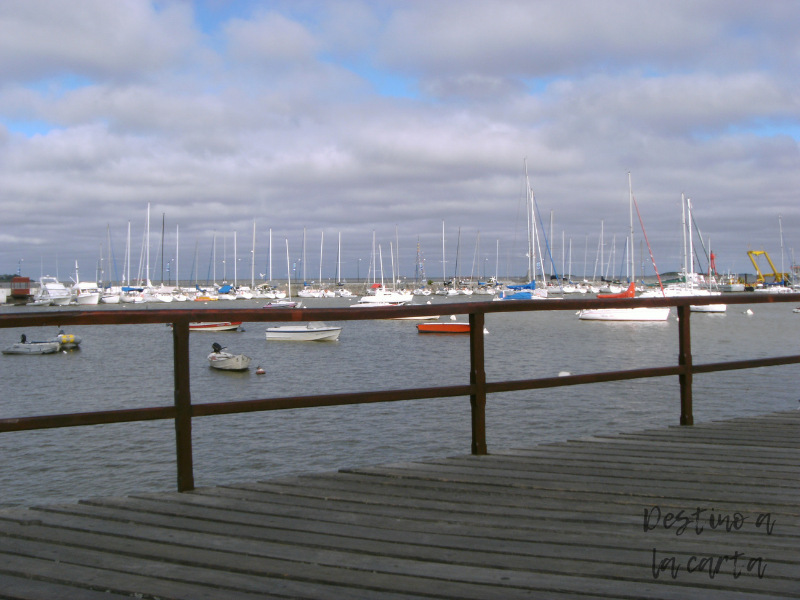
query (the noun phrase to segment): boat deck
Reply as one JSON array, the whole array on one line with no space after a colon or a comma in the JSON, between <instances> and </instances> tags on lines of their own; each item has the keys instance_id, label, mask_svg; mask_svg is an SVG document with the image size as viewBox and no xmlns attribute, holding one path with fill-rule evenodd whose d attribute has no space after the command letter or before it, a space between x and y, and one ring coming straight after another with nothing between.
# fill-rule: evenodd
<instances>
[{"instance_id":1,"label":"boat deck","mask_svg":"<svg viewBox=\"0 0 800 600\"><path fill-rule=\"evenodd\" d=\"M134 595L140 598L292 598L345 599L455 598L459 599L568 598L751 599L800 598L800 410L702 424L588 438L478 456L470 455L223 486L182 493L145 494L116 498L97 498L70 505L0 511L0 598L106 599Z\"/></svg>"}]
</instances>

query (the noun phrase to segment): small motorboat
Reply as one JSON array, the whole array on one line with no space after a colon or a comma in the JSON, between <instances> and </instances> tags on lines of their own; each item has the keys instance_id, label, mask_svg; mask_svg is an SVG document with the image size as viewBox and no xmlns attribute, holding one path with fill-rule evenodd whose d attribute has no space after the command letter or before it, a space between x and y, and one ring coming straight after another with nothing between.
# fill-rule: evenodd
<instances>
[{"instance_id":1,"label":"small motorboat","mask_svg":"<svg viewBox=\"0 0 800 600\"><path fill-rule=\"evenodd\" d=\"M50 354L59 352L61 346L57 340L43 341L32 341L28 342L25 334L22 334L19 342L15 343L1 352L4 354Z\"/></svg>"},{"instance_id":2,"label":"small motorboat","mask_svg":"<svg viewBox=\"0 0 800 600\"><path fill-rule=\"evenodd\" d=\"M243 354L236 355L226 352L227 348L224 348L216 342L212 344L213 351L207 358L211 367L220 370L241 371L249 369L251 358Z\"/></svg>"},{"instance_id":3,"label":"small motorboat","mask_svg":"<svg viewBox=\"0 0 800 600\"><path fill-rule=\"evenodd\" d=\"M278 300L276 301L270 302L265 305L264 308L299 308L302 306L302 302L298 302L283 300Z\"/></svg>"},{"instance_id":4,"label":"small motorboat","mask_svg":"<svg viewBox=\"0 0 800 600\"><path fill-rule=\"evenodd\" d=\"M798 308L793 309L793 313L800 313L800 307L796 307Z\"/></svg>"},{"instance_id":5,"label":"small motorboat","mask_svg":"<svg viewBox=\"0 0 800 600\"><path fill-rule=\"evenodd\" d=\"M337 326L328 326L321 322L312 322L307 325L293 325L270 328L266 328L266 340L293 341L333 341L337 340L342 328Z\"/></svg>"}]
</instances>

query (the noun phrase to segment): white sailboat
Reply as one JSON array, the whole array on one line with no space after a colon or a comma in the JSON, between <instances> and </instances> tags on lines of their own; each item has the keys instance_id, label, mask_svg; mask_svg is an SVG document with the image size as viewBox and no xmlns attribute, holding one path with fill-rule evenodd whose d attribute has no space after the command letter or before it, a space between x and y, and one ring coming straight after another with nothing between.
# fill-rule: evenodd
<instances>
[{"instance_id":1,"label":"white sailboat","mask_svg":"<svg viewBox=\"0 0 800 600\"><path fill-rule=\"evenodd\" d=\"M579 318L583 320L606 321L666 321L670 313L670 307L638 307L634 308L620 308L584 309L579 312ZM631 250L628 254L630 282L628 290L624 292L604 295L599 293L597 298L630 298L635 297L635 259ZM634 201L632 192L631 175L628 171L629 187L630 234L629 240L630 249L634 248L633 241L633 209Z\"/></svg>"}]
</instances>

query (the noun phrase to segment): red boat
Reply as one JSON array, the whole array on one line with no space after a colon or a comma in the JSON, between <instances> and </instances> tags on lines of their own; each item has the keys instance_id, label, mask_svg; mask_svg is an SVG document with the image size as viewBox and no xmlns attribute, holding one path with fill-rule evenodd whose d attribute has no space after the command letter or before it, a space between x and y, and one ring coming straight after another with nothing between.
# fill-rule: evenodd
<instances>
[{"instance_id":1,"label":"red boat","mask_svg":"<svg viewBox=\"0 0 800 600\"><path fill-rule=\"evenodd\" d=\"M597 299L623 298L631 298L635 297L635 283L631 282L628 289L626 291L618 293L601 294L597 294Z\"/></svg>"},{"instance_id":2,"label":"red boat","mask_svg":"<svg viewBox=\"0 0 800 600\"><path fill-rule=\"evenodd\" d=\"M435 322L433 323L421 323L417 325L418 333L470 333L470 323L448 322Z\"/></svg>"}]
</instances>

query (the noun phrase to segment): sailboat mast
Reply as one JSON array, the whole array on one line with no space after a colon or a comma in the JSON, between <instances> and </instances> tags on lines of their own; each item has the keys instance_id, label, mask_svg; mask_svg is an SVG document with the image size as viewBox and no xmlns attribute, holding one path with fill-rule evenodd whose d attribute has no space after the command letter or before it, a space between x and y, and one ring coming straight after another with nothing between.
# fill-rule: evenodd
<instances>
[{"instance_id":1,"label":"sailboat mast","mask_svg":"<svg viewBox=\"0 0 800 600\"><path fill-rule=\"evenodd\" d=\"M629 184L629 201L630 223L630 250L628 260L629 258L630 270L630 281L635 283L635 275L634 268L635 264L633 248L634 248L633 210L633 204L632 185L631 174L629 170L628 174Z\"/></svg>"},{"instance_id":2,"label":"sailboat mast","mask_svg":"<svg viewBox=\"0 0 800 600\"><path fill-rule=\"evenodd\" d=\"M306 230L303 226L303 241L302 264L302 270L303 284L305 287L306 281Z\"/></svg>"},{"instance_id":3,"label":"sailboat mast","mask_svg":"<svg viewBox=\"0 0 800 600\"><path fill-rule=\"evenodd\" d=\"M535 234L535 222L533 218L533 208L532 195L527 168L527 159L524 160L526 187L526 203L527 241L527 279L529 283L535 279L534 245L533 238Z\"/></svg>"},{"instance_id":4,"label":"sailboat mast","mask_svg":"<svg viewBox=\"0 0 800 600\"><path fill-rule=\"evenodd\" d=\"M392 271L393 284L392 289L394 292L396 289L396 278L395 269L394 250L392 241L390 241L390 255Z\"/></svg>"},{"instance_id":5,"label":"sailboat mast","mask_svg":"<svg viewBox=\"0 0 800 600\"><path fill-rule=\"evenodd\" d=\"M128 221L127 235L126 246L126 271L124 279L125 279L125 285L128 286L130 285L130 240L131 234L130 225L130 221Z\"/></svg>"},{"instance_id":6,"label":"sailboat mast","mask_svg":"<svg viewBox=\"0 0 800 600\"><path fill-rule=\"evenodd\" d=\"M688 237L688 251L689 253L688 264L690 268L687 276L690 278L690 288L693 289L694 285L694 268L693 237L690 229L690 233ZM691 214L691 202L689 198L686 199L687 209L687 219L690 228L691 226L692 219Z\"/></svg>"},{"instance_id":7,"label":"sailboat mast","mask_svg":"<svg viewBox=\"0 0 800 600\"><path fill-rule=\"evenodd\" d=\"M780 243L781 253L781 286L785 285L784 266L784 246L782 232L782 217L780 214L779 217Z\"/></svg>"},{"instance_id":8,"label":"sailboat mast","mask_svg":"<svg viewBox=\"0 0 800 600\"><path fill-rule=\"evenodd\" d=\"M495 283L499 282L498 281L499 275L499 239L497 239L496 242L496 260L495 279Z\"/></svg>"},{"instance_id":9,"label":"sailboat mast","mask_svg":"<svg viewBox=\"0 0 800 600\"><path fill-rule=\"evenodd\" d=\"M396 278L399 282L400 276L400 259L399 244L398 227L396 223L395 231L396 237L395 244L395 248L397 256L397 276Z\"/></svg>"},{"instance_id":10,"label":"sailboat mast","mask_svg":"<svg viewBox=\"0 0 800 600\"><path fill-rule=\"evenodd\" d=\"M341 275L341 231L339 231L338 234L337 260L337 271L336 278L337 284L342 282Z\"/></svg>"},{"instance_id":11,"label":"sailboat mast","mask_svg":"<svg viewBox=\"0 0 800 600\"><path fill-rule=\"evenodd\" d=\"M237 232L235 229L234 234L234 288L238 287L237 286L237 274L238 276L237 268L238 264L237 255Z\"/></svg>"},{"instance_id":12,"label":"sailboat mast","mask_svg":"<svg viewBox=\"0 0 800 600\"><path fill-rule=\"evenodd\" d=\"M553 211L551 208L550 215L550 231L549 242L552 249L553 233ZM553 251L549 250L550 256L550 276L552 279L554 267L552 257L552 252Z\"/></svg>"},{"instance_id":13,"label":"sailboat mast","mask_svg":"<svg viewBox=\"0 0 800 600\"><path fill-rule=\"evenodd\" d=\"M214 229L213 236L212 250L213 262L212 260L213 268L213 286L216 286L216 232Z\"/></svg>"},{"instance_id":14,"label":"sailboat mast","mask_svg":"<svg viewBox=\"0 0 800 600\"><path fill-rule=\"evenodd\" d=\"M273 229L269 228L269 267L268 272L269 282L271 285L272 277L272 230Z\"/></svg>"},{"instance_id":15,"label":"sailboat mast","mask_svg":"<svg viewBox=\"0 0 800 600\"><path fill-rule=\"evenodd\" d=\"M319 271L319 277L318 284L321 290L322 286L322 271L323 253L324 231L322 231L321 234L320 256Z\"/></svg>"},{"instance_id":16,"label":"sailboat mast","mask_svg":"<svg viewBox=\"0 0 800 600\"><path fill-rule=\"evenodd\" d=\"M165 220L165 213L162 213L162 221L161 244L161 285L163 288L164 261L164 242Z\"/></svg>"},{"instance_id":17,"label":"sailboat mast","mask_svg":"<svg viewBox=\"0 0 800 600\"><path fill-rule=\"evenodd\" d=\"M687 233L686 210L686 201L684 192L681 195L682 219L683 247L684 273L684 279L687 280L689 271L688 266L687 241Z\"/></svg>"},{"instance_id":18,"label":"sailboat mast","mask_svg":"<svg viewBox=\"0 0 800 600\"><path fill-rule=\"evenodd\" d=\"M176 287L180 291L179 282L179 225L176 225L176 255L175 260L176 266L175 270L176 280Z\"/></svg>"},{"instance_id":19,"label":"sailboat mast","mask_svg":"<svg viewBox=\"0 0 800 600\"><path fill-rule=\"evenodd\" d=\"M289 252L289 248L288 239L286 239L286 246L287 268L287 282L288 298L291 302L291 269Z\"/></svg>"},{"instance_id":20,"label":"sailboat mast","mask_svg":"<svg viewBox=\"0 0 800 600\"><path fill-rule=\"evenodd\" d=\"M442 224L442 256L443 278L443 286L446 282L445 251L445 223L443 219Z\"/></svg>"},{"instance_id":21,"label":"sailboat mast","mask_svg":"<svg viewBox=\"0 0 800 600\"><path fill-rule=\"evenodd\" d=\"M253 290L255 286L254 281L254 275L255 271L254 267L255 263L255 253L256 231L256 224L254 220L253 229L253 234L251 254L251 290Z\"/></svg>"},{"instance_id":22,"label":"sailboat mast","mask_svg":"<svg viewBox=\"0 0 800 600\"><path fill-rule=\"evenodd\" d=\"M380 244L378 247L380 264L380 270L381 274L380 278L381 282L381 290L385 289L384 288L384 276L382 258L382 252Z\"/></svg>"},{"instance_id":23,"label":"sailboat mast","mask_svg":"<svg viewBox=\"0 0 800 600\"><path fill-rule=\"evenodd\" d=\"M150 203L148 203L147 208L146 231L146 277L145 275L146 282L146 286L150 286L150 275L149 271L150 261Z\"/></svg>"}]
</instances>

